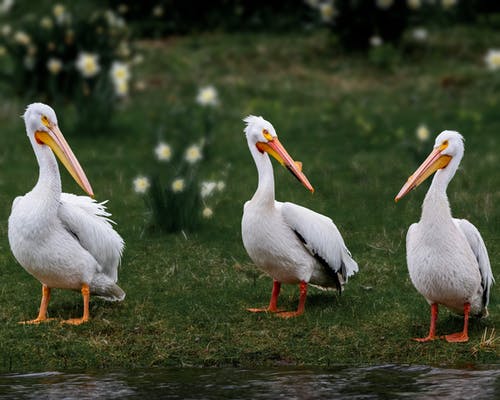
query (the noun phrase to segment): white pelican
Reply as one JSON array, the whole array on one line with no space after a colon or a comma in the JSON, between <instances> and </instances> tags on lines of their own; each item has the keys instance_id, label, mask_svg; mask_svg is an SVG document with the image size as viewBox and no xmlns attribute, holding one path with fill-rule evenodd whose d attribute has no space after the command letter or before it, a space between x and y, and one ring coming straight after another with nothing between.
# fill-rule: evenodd
<instances>
[{"instance_id":1,"label":"white pelican","mask_svg":"<svg viewBox=\"0 0 500 400\"><path fill-rule=\"evenodd\" d=\"M242 237L244 246L254 263L273 278L274 282L269 307L247 309L252 312L272 312L286 318L301 315L304 311L308 283L324 288L335 288L340 292L348 277L358 271L358 266L345 245L341 235L331 219L308 209L292 203L275 201L273 169L268 153L275 158L291 172L308 189L313 192L313 188L301 170L301 164L294 161L281 144L272 125L261 117L251 116L244 119L247 125L245 129L248 145L258 171L258 187L252 199L245 203L242 221ZM298 308L295 312L282 312L277 308L277 304L281 283L300 284L300 296Z\"/></svg>"},{"instance_id":2,"label":"white pelican","mask_svg":"<svg viewBox=\"0 0 500 400\"><path fill-rule=\"evenodd\" d=\"M77 325L87 321L89 317L89 298L91 293L111 301L122 300L126 296L121 288L116 285L118 268L124 244L122 239L113 229L103 203L96 203L91 197L61 193L61 182L55 153L82 189L93 198L93 191L80 165L59 129L55 112L51 107L40 103L35 103L28 106L23 116L28 137L35 153L39 166L39 179L34 188L27 194L16 198L13 203L8 225L8 236L12 252L23 268L42 283L42 299L38 317L24 323L39 323L47 320L47 308L50 297L51 288L71 289L81 291L84 304L83 317L72 319L63 322Z\"/></svg>"},{"instance_id":3,"label":"white pelican","mask_svg":"<svg viewBox=\"0 0 500 400\"><path fill-rule=\"evenodd\" d=\"M463 137L456 131L444 131L436 137L434 148L428 157L408 180L394 199L399 200L435 172L435 176L423 202L421 220L411 225L408 231L406 240L408 269L412 282L416 288L426 299L431 306L431 322L428 337L414 339L423 342L436 339L436 324L438 312L438 304L442 304L455 312L464 314L464 331L444 336L448 342L464 342L468 340L468 323L469 315L487 315L490 289L494 280L486 248L482 238L475 226L465 219L456 219L452 217L446 191L448 185L455 174L464 153Z\"/></svg>"}]
</instances>

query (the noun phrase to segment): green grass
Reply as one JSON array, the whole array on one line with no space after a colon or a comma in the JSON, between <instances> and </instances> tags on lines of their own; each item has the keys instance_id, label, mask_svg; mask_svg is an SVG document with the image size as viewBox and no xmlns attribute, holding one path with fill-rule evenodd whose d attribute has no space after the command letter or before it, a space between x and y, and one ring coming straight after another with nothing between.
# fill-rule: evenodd
<instances>
[{"instance_id":1,"label":"green grass","mask_svg":"<svg viewBox=\"0 0 500 400\"><path fill-rule=\"evenodd\" d=\"M0 153L0 266L3 275L0 290L0 371L167 366L182 366L306 364L311 365L385 363L452 364L489 363L498 362L498 345L480 347L482 332L500 326L500 289L494 285L488 320L473 320L468 344L446 344L443 340L420 345L409 338L427 334L430 308L410 283L405 260L405 234L409 225L418 220L426 184L396 205L392 199L432 146L429 141L417 156L409 149L417 146L414 132L419 123L426 123L435 135L445 129L458 129L466 138L466 151L462 166L448 189L454 215L467 218L479 228L488 246L494 272L499 281L500 219L499 131L500 75L486 70L481 60L486 50L500 40L500 33L478 28L461 28L433 33L428 47L402 50L402 61L390 73L371 65L363 55L346 56L338 52L321 32L306 36L210 35L139 44L147 59L136 74L146 81L148 90L134 95L117 114L114 130L96 135L72 131L70 118L60 109L58 122L91 181L98 200L110 199L109 207L127 244L118 282L128 295L122 304L110 304L94 298L91 302L91 322L78 328L54 323L24 327L16 322L36 316L41 292L40 284L17 264L10 252L7 237L7 220L13 198L30 190L37 178L36 162L19 117L25 105L18 101L3 101L0 114L3 129ZM361 270L351 279L343 295L311 289L304 316L290 320L247 313L244 308L268 304L272 282L252 265L241 242L240 225L243 205L256 189L257 175L244 138L242 118L252 112L271 121L291 155L304 163L304 170L317 191L311 195L275 163L276 198L295 202L333 217ZM209 83L219 88L221 104L216 112L215 139L209 173L228 169L227 187L212 219L199 232L182 235L161 235L148 233L143 199L132 191L131 180L156 163L150 159L161 126L168 141L185 146L201 136L192 109L197 87ZM55 289L49 308L50 316L63 319L80 315L82 310L80 294ZM460 330L463 320L442 308L437 331L442 334ZM299 300L297 287L285 286L279 303L292 310ZM81 192L64 170L63 183L64 191Z\"/></svg>"}]
</instances>

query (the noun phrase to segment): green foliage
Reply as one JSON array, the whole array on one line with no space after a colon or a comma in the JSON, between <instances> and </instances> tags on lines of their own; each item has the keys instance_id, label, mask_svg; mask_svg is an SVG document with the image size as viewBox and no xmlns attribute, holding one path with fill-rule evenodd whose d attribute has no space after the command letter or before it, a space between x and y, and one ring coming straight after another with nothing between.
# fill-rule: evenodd
<instances>
[{"instance_id":1,"label":"green foliage","mask_svg":"<svg viewBox=\"0 0 500 400\"><path fill-rule=\"evenodd\" d=\"M372 64L384 70L389 71L395 71L400 61L401 56L399 51L392 45L388 43L386 44L382 43L382 44L376 46L372 46L369 52L369 59Z\"/></svg>"},{"instance_id":2,"label":"green foliage","mask_svg":"<svg viewBox=\"0 0 500 400\"><path fill-rule=\"evenodd\" d=\"M433 2L422 0L305 0L317 13L317 18L323 22L338 39L342 47L347 50L366 50L371 47L373 38L379 38L382 43L397 45L410 26L449 25L452 21L473 22L476 17L476 13L480 11L486 12L491 11L486 4L487 0L459 1L447 0ZM371 58L375 58L378 65L382 59L387 61L390 48L375 51Z\"/></svg>"},{"instance_id":3,"label":"green foliage","mask_svg":"<svg viewBox=\"0 0 500 400\"><path fill-rule=\"evenodd\" d=\"M159 133L160 139L154 150L157 160L148 176L139 176L134 179L134 190L144 196L150 217L149 224L151 229L169 233L184 231L193 231L200 227L203 219L210 219L213 214L212 208L208 207L207 203L214 194L223 190L225 186L224 181L207 180L208 172L211 168L210 148L212 143L212 112L209 108L215 107L218 103L217 92L212 86L200 89L198 97L199 106L195 106L187 113L183 115L175 112L175 118L171 115L170 125L174 122L179 126L184 126L183 139L189 137L188 132L195 133L198 126L203 128L203 136L196 142L190 144L181 151L176 151L166 140L163 133ZM193 114L199 118L193 122Z\"/></svg>"},{"instance_id":4,"label":"green foliage","mask_svg":"<svg viewBox=\"0 0 500 400\"><path fill-rule=\"evenodd\" d=\"M338 11L332 24L331 29L339 36L340 42L346 49L365 49L369 47L370 43L370 38L374 36L380 36L384 42L397 43L401 37L407 25L408 16L409 12L405 1L387 1L339 0L334 3ZM378 4L391 3L388 7L384 7Z\"/></svg>"},{"instance_id":5,"label":"green foliage","mask_svg":"<svg viewBox=\"0 0 500 400\"><path fill-rule=\"evenodd\" d=\"M152 213L152 218L151 222L154 228L160 229L165 232L179 232L183 230L191 231L199 227L201 219L202 209L202 204L199 189L198 180L193 177L183 181L184 188L176 193L157 177L153 177L151 181L151 186L148 198L148 203Z\"/></svg>"},{"instance_id":6,"label":"green foliage","mask_svg":"<svg viewBox=\"0 0 500 400\"><path fill-rule=\"evenodd\" d=\"M129 93L130 67L133 57L129 41L130 33L123 19L110 10L89 7L86 3L72 2L42 5L35 13L23 13L29 2L15 2L14 8L2 18L0 44L3 54L0 60L1 81L9 92L30 100L35 98L58 107L70 103L77 109L77 130L86 130L88 134L101 132L109 126L116 103L125 97Z\"/></svg>"},{"instance_id":7,"label":"green foliage","mask_svg":"<svg viewBox=\"0 0 500 400\"><path fill-rule=\"evenodd\" d=\"M309 11L302 0L285 1L277 0L214 0L203 2L192 0L177 1L173 0L144 0L139 2L132 0L110 0L109 2L112 7L122 14L141 37L161 37L174 34L186 34L207 31L246 31L263 32L294 31L301 29L310 18L308 18Z\"/></svg>"}]
</instances>

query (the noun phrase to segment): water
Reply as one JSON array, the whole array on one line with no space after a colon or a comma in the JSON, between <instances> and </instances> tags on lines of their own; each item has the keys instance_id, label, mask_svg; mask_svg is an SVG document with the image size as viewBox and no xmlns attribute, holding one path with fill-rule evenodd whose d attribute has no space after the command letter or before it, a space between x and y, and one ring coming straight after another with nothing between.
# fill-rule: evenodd
<instances>
[{"instance_id":1,"label":"water","mask_svg":"<svg viewBox=\"0 0 500 400\"><path fill-rule=\"evenodd\" d=\"M328 369L310 368L274 368L264 369L212 368L156 369L113 372L66 373L54 372L0 375L0 399L116 399L139 398L189 399L383 399L500 399L500 366L483 367L479 369L465 369L437 368L425 366L383 365L367 367L350 367L340 366Z\"/></svg>"}]
</instances>

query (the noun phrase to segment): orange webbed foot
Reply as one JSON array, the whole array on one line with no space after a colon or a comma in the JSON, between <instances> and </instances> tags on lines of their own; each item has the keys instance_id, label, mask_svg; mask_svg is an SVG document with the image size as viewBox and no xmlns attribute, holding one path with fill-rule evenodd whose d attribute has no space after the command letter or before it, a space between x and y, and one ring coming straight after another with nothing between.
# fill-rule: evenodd
<instances>
[{"instance_id":1,"label":"orange webbed foot","mask_svg":"<svg viewBox=\"0 0 500 400\"><path fill-rule=\"evenodd\" d=\"M88 318L75 318L71 319L65 320L60 323L64 324L75 325L80 325L84 323L88 322Z\"/></svg>"},{"instance_id":2,"label":"orange webbed foot","mask_svg":"<svg viewBox=\"0 0 500 400\"><path fill-rule=\"evenodd\" d=\"M264 313L262 312L269 313L278 313L282 311L281 309L275 308L263 307L261 308L247 308L246 310L253 313Z\"/></svg>"},{"instance_id":3,"label":"orange webbed foot","mask_svg":"<svg viewBox=\"0 0 500 400\"><path fill-rule=\"evenodd\" d=\"M49 322L55 320L55 318L36 318L36 319L24 321L19 321L18 324L27 325L37 325L41 323Z\"/></svg>"},{"instance_id":4,"label":"orange webbed foot","mask_svg":"<svg viewBox=\"0 0 500 400\"><path fill-rule=\"evenodd\" d=\"M303 311L292 311L290 312L282 312L277 314L278 317L285 319L293 318L299 316L303 314Z\"/></svg>"},{"instance_id":5,"label":"orange webbed foot","mask_svg":"<svg viewBox=\"0 0 500 400\"><path fill-rule=\"evenodd\" d=\"M440 338L436 336L426 336L428 337L420 338L412 338L413 341L422 342L420 343L425 342L432 341Z\"/></svg>"},{"instance_id":6,"label":"orange webbed foot","mask_svg":"<svg viewBox=\"0 0 500 400\"><path fill-rule=\"evenodd\" d=\"M460 343L467 342L469 339L468 335L466 333L462 332L457 332L459 333L449 334L444 336L444 338L447 342L454 343Z\"/></svg>"}]
</instances>

